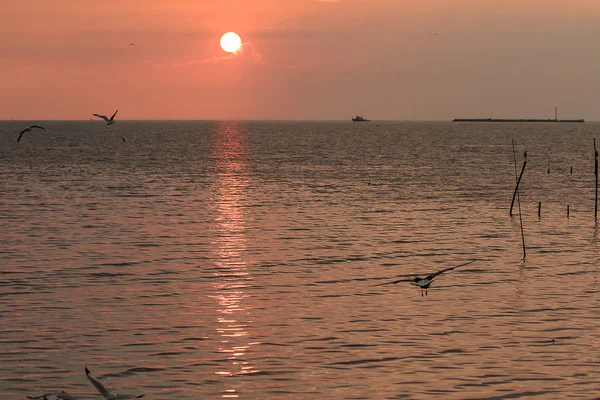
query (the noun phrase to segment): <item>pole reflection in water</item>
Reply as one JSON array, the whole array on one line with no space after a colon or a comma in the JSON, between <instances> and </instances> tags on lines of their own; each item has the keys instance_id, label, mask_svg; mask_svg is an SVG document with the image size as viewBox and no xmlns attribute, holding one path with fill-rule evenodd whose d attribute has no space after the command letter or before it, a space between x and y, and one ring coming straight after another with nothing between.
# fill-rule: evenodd
<instances>
[{"instance_id":1,"label":"pole reflection in water","mask_svg":"<svg viewBox=\"0 0 600 400\"><path fill-rule=\"evenodd\" d=\"M257 367L248 360L247 354L251 345L248 329L252 322L248 303L248 296L244 290L252 279L248 272L245 257L247 247L245 211L246 200L246 190L248 185L247 166L245 161L246 151L243 141L243 132L235 122L222 122L217 127L213 156L215 164L217 179L215 187L215 200L217 237L215 242L217 269L214 290L214 297L218 303L218 333L221 338L218 352L224 354L229 362L215 374L222 376L231 376L258 372ZM234 398L239 397L235 388L224 389L223 398Z\"/></svg>"}]
</instances>

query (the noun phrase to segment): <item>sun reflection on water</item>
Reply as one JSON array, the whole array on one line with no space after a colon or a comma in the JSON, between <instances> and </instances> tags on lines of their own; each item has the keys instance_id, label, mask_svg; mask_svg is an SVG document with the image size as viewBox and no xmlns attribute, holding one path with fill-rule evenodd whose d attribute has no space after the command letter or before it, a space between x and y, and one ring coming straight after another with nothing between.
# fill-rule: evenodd
<instances>
[{"instance_id":1,"label":"sun reflection on water","mask_svg":"<svg viewBox=\"0 0 600 400\"><path fill-rule=\"evenodd\" d=\"M247 167L245 159L246 150L243 141L243 134L236 123L223 122L217 127L213 158L216 166L217 176L215 199L217 239L215 243L218 270L215 274L214 295L218 305L218 333L221 339L217 351L226 356L227 366L214 373L219 376L233 376L258 372L257 368L248 358L247 354L252 344L249 338L249 328L252 322L248 301L249 297L245 290L252 279L248 271L245 256L247 248L245 205L246 201L246 189L248 184ZM230 388L223 391L222 398L238 398L237 389Z\"/></svg>"}]
</instances>

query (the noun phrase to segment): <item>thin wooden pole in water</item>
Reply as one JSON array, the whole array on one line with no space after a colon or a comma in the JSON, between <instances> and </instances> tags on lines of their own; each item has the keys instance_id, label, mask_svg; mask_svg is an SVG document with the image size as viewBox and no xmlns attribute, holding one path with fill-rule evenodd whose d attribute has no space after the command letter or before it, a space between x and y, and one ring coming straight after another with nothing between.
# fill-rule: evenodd
<instances>
[{"instance_id":1,"label":"thin wooden pole in water","mask_svg":"<svg viewBox=\"0 0 600 400\"><path fill-rule=\"evenodd\" d=\"M518 201L519 199L519 195L518 190L523 174L524 173L527 161L526 159L527 155L526 151L524 154L525 160L520 174L516 180L516 184L511 203L511 205L509 213L512 218L512 212L514 204L515 199L516 197ZM516 160L515 162L515 167L516 165ZM520 208L520 204L519 202L519 206Z\"/></svg>"},{"instance_id":2,"label":"thin wooden pole in water","mask_svg":"<svg viewBox=\"0 0 600 400\"><path fill-rule=\"evenodd\" d=\"M511 139L512 143L513 153L514 164L515 174L516 184L511 203L509 214L512 218L513 214L513 208L515 199L518 195L518 188L525 168L525 164L524 163L523 168L519 177L517 174L517 165L515 147L514 139ZM527 152L524 153L525 163L526 163Z\"/></svg>"},{"instance_id":3,"label":"thin wooden pole in water","mask_svg":"<svg viewBox=\"0 0 600 400\"><path fill-rule=\"evenodd\" d=\"M524 237L524 232L522 216L520 202L520 197L518 191L519 184L524 173L527 161L527 151L524 152L524 161L522 169L520 174L517 178L516 155L515 148L514 139L510 139L512 140L513 156L515 164L515 176L516 182L515 193L513 196L513 202L514 204L514 199L516 194L519 212L520 226L522 239L523 255L524 255L523 260L527 259L526 258L526 249ZM512 218L512 208L513 204L511 203L511 207L510 214Z\"/></svg>"},{"instance_id":4,"label":"thin wooden pole in water","mask_svg":"<svg viewBox=\"0 0 600 400\"><path fill-rule=\"evenodd\" d=\"M538 205L538 219L541 219L541 210L542 202L540 201Z\"/></svg>"},{"instance_id":5,"label":"thin wooden pole in water","mask_svg":"<svg viewBox=\"0 0 600 400\"><path fill-rule=\"evenodd\" d=\"M595 221L597 221L598 201L598 151L596 147L596 140L594 137L594 142L595 162Z\"/></svg>"}]
</instances>

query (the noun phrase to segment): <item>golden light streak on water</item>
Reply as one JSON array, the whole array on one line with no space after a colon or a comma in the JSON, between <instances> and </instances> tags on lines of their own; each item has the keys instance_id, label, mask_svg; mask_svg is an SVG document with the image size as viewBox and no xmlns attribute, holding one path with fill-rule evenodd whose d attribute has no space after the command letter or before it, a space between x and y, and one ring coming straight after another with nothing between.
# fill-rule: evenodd
<instances>
[{"instance_id":1,"label":"golden light streak on water","mask_svg":"<svg viewBox=\"0 0 600 400\"><path fill-rule=\"evenodd\" d=\"M217 127L214 155L217 171L217 190L215 198L219 238L216 244L218 272L214 275L221 279L216 281L214 297L218 304L218 312L222 314L218 319L218 333L222 339L218 351L226 356L230 366L229 370L219 370L214 374L225 377L258 372L258 368L247 359L250 343L248 337L251 324L251 307L247 304L249 299L244 290L252 279L247 270L244 254L247 249L247 240L245 234L247 227L244 212L245 195L247 182L245 156L242 132L235 123L223 123ZM234 388L226 389L227 394L223 394L223 398L238 398Z\"/></svg>"}]
</instances>

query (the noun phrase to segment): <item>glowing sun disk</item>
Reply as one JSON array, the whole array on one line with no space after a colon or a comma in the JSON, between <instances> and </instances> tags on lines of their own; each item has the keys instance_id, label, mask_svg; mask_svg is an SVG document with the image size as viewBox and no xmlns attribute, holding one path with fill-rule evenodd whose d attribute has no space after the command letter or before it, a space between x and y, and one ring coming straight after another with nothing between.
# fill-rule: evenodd
<instances>
[{"instance_id":1,"label":"glowing sun disk","mask_svg":"<svg viewBox=\"0 0 600 400\"><path fill-rule=\"evenodd\" d=\"M241 47L242 43L240 36L234 32L227 32L222 36L220 40L220 44L222 49L227 52L232 53L236 51Z\"/></svg>"}]
</instances>

